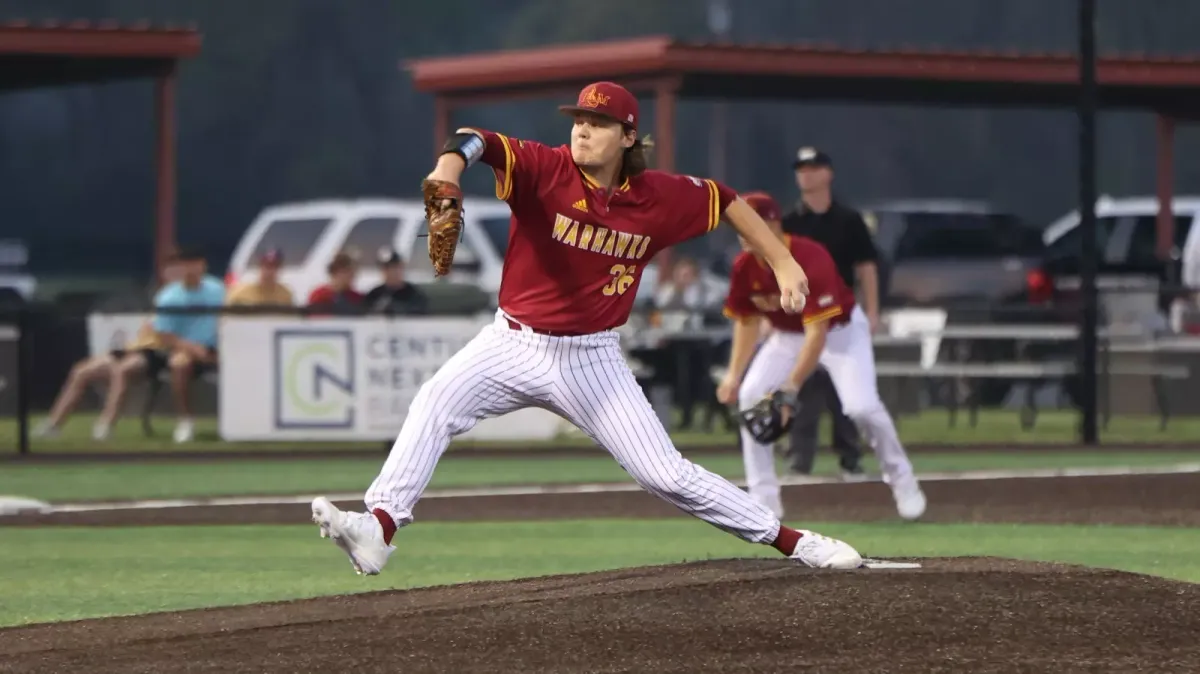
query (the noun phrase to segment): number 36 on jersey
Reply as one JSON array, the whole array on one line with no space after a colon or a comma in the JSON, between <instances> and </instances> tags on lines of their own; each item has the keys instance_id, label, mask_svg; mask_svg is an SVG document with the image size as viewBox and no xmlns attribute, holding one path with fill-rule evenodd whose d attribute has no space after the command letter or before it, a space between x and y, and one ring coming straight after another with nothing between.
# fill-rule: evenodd
<instances>
[{"instance_id":1,"label":"number 36 on jersey","mask_svg":"<svg viewBox=\"0 0 1200 674\"><path fill-rule=\"evenodd\" d=\"M609 271L612 278L602 289L603 296L624 295L634 283L637 270L637 265L627 265L618 263L613 265Z\"/></svg>"}]
</instances>

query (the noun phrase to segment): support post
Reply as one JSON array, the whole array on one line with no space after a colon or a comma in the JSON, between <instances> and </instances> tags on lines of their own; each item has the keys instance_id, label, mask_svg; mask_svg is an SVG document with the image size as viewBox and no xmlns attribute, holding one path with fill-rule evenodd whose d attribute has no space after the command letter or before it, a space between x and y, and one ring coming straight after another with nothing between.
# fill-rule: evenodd
<instances>
[{"instance_id":1,"label":"support post","mask_svg":"<svg viewBox=\"0 0 1200 674\"><path fill-rule=\"evenodd\" d=\"M1156 160L1156 192L1158 204L1156 235L1156 250L1159 258L1169 264L1174 244L1174 216L1172 207L1174 186L1174 141L1175 119L1160 113L1157 117ZM1171 278L1171 272L1167 278L1176 283L1180 280Z\"/></svg>"},{"instance_id":2,"label":"support post","mask_svg":"<svg viewBox=\"0 0 1200 674\"><path fill-rule=\"evenodd\" d=\"M1096 9L1094 0L1078 0L1079 76L1079 96L1077 108L1079 145L1079 174L1080 224L1082 239L1081 284L1083 305L1080 320L1080 364L1079 370L1081 401L1080 437L1084 445L1093 446L1098 444L1097 386L1097 344L1098 310L1096 281L1098 256L1095 209L1096 193L1096 163L1095 118L1097 99L1095 52Z\"/></svg>"},{"instance_id":3,"label":"support post","mask_svg":"<svg viewBox=\"0 0 1200 674\"><path fill-rule=\"evenodd\" d=\"M654 155L656 168L661 171L674 172L675 168L674 136L678 90L678 82L674 80L664 80L655 86L656 133ZM653 260L659 269L659 283L667 282L666 273L670 271L671 249L666 247Z\"/></svg>"},{"instance_id":4,"label":"support post","mask_svg":"<svg viewBox=\"0 0 1200 674\"><path fill-rule=\"evenodd\" d=\"M177 151L176 146L176 70L173 63L168 70L157 78L155 85L155 112L157 127L156 152L156 173L157 179L155 229L155 273L160 284L163 280L166 263L176 244Z\"/></svg>"},{"instance_id":5,"label":"support post","mask_svg":"<svg viewBox=\"0 0 1200 674\"><path fill-rule=\"evenodd\" d=\"M436 95L434 101L434 120L433 137L434 143L433 154L435 162L440 155L447 138L448 138L452 113L452 106L445 96L441 95Z\"/></svg>"},{"instance_id":6,"label":"support post","mask_svg":"<svg viewBox=\"0 0 1200 674\"><path fill-rule=\"evenodd\" d=\"M674 138L678 84L672 81L658 83L655 90L656 134L654 155L656 159L655 165L659 170L670 172L675 170L675 157Z\"/></svg>"},{"instance_id":7,"label":"support post","mask_svg":"<svg viewBox=\"0 0 1200 674\"><path fill-rule=\"evenodd\" d=\"M16 413L18 421L18 453L23 456L30 454L30 390L32 378L32 360L33 356L31 320L32 308L23 305L17 312L17 366L15 387L16 391Z\"/></svg>"}]
</instances>

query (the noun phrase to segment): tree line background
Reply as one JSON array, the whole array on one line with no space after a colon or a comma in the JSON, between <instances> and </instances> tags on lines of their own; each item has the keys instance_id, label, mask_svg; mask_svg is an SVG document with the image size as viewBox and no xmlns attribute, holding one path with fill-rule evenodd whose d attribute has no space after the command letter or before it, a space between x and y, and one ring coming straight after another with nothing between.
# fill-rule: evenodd
<instances>
[{"instance_id":1,"label":"tree line background","mask_svg":"<svg viewBox=\"0 0 1200 674\"><path fill-rule=\"evenodd\" d=\"M195 21L204 35L203 53L181 68L179 100L179 229L181 241L203 244L219 272L254 215L269 203L327 197L385 196L414 198L431 161L432 98L416 92L400 64L415 57L656 34L699 40L710 39L706 0L256 0L0 0L0 18ZM854 202L897 197L982 198L1043 224L1076 204L1075 121L1070 112L977 110L737 102L728 104L728 152L721 176L737 189L768 189L786 203L796 197L789 161L800 144L818 144L835 158L839 193ZM150 274L153 212L153 85L149 81L11 93L0 96L0 237L23 238L32 248L32 267L38 272ZM739 42L823 41L860 49L916 46L1073 51L1075 42L1075 2L1037 0L733 0L729 39ZM1100 0L1100 51L1183 55L1194 50L1200 3L1189 0ZM1154 119L1146 113L1104 113L1099 126L1100 190L1116 195L1153 193ZM569 127L548 100L481 107L459 113L457 120L551 143L564 142ZM709 131L713 105L705 100L680 105L677 167L684 172L709 175ZM1177 192L1198 191L1200 134L1185 125L1177 133ZM486 176L474 175L468 189L487 190Z\"/></svg>"}]
</instances>

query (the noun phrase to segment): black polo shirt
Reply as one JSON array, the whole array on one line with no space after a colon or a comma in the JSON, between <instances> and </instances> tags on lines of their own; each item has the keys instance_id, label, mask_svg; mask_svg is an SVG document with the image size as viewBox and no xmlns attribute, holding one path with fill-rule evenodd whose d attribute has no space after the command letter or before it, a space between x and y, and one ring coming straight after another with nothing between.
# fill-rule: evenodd
<instances>
[{"instance_id":1,"label":"black polo shirt","mask_svg":"<svg viewBox=\"0 0 1200 674\"><path fill-rule=\"evenodd\" d=\"M390 287L386 285L380 285L373 289L366 295L364 303L369 312L374 312L394 314L425 314L428 310L428 299L424 292L412 284L405 283L396 287Z\"/></svg>"},{"instance_id":2,"label":"black polo shirt","mask_svg":"<svg viewBox=\"0 0 1200 674\"><path fill-rule=\"evenodd\" d=\"M877 261L878 254L868 227L859 212L834 200L827 211L821 214L810 210L799 200L795 209L783 217L782 226L786 233L808 237L823 245L831 255L843 280L853 290L856 286L855 267L858 263Z\"/></svg>"}]
</instances>

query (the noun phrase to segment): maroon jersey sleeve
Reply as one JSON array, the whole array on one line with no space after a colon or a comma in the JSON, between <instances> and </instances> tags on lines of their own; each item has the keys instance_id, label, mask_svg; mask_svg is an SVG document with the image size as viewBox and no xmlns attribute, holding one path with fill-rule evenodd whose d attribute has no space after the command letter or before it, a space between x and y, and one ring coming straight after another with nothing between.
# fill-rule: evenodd
<instances>
[{"instance_id":1,"label":"maroon jersey sleeve","mask_svg":"<svg viewBox=\"0 0 1200 674\"><path fill-rule=\"evenodd\" d=\"M671 243L678 243L707 234L717 227L725 210L737 197L737 193L730 188L714 180L685 176L664 174L660 196L664 203L664 207L677 214L678 222L676 233Z\"/></svg>"},{"instance_id":2,"label":"maroon jersey sleeve","mask_svg":"<svg viewBox=\"0 0 1200 674\"><path fill-rule=\"evenodd\" d=\"M492 168L496 182L496 197L509 203L520 194L535 191L539 174L554 160L555 152L552 148L536 142L511 138L502 134L476 128L468 127L459 131L473 133L483 138L486 146L480 161Z\"/></svg>"},{"instance_id":3,"label":"maroon jersey sleeve","mask_svg":"<svg viewBox=\"0 0 1200 674\"><path fill-rule=\"evenodd\" d=\"M729 290L723 308L724 315L733 319L738 319L756 316L761 314L752 301L752 287L747 260L747 256L743 253L736 259L731 273Z\"/></svg>"},{"instance_id":4,"label":"maroon jersey sleeve","mask_svg":"<svg viewBox=\"0 0 1200 674\"><path fill-rule=\"evenodd\" d=\"M831 257L824 247L815 242L803 239L792 239L791 246L793 254L804 270L809 280L809 292L802 315L804 325L827 321L842 315L844 311L840 289L841 279Z\"/></svg>"}]
</instances>

